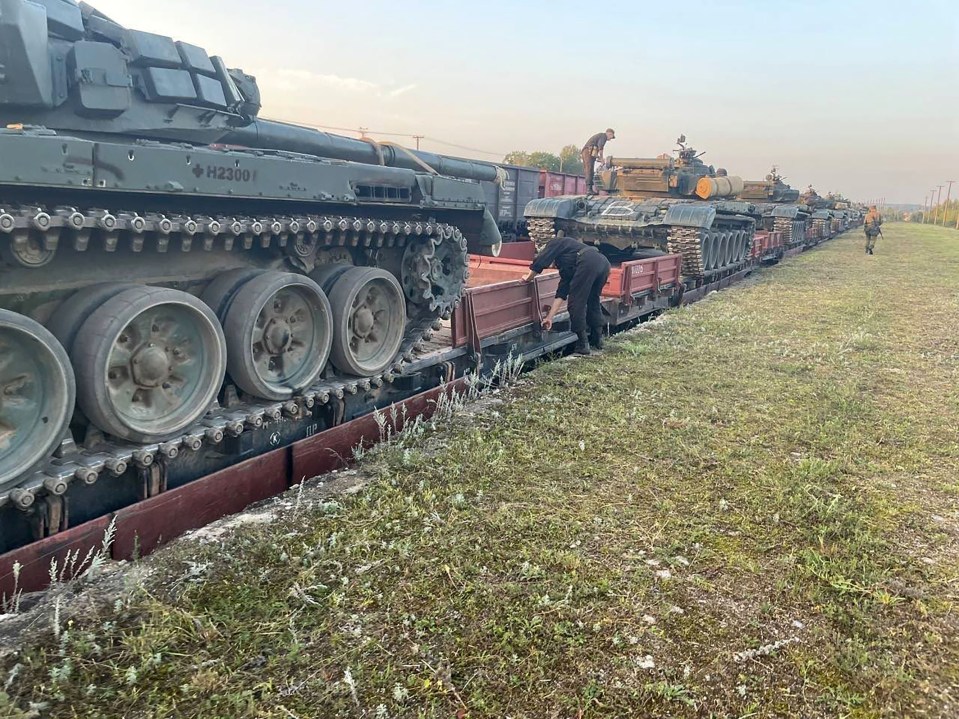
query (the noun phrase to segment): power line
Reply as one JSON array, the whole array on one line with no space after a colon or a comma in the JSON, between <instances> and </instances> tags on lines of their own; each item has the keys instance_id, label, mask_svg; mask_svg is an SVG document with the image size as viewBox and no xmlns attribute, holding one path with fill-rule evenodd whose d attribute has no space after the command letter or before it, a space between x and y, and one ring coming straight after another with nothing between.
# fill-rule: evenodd
<instances>
[{"instance_id":1,"label":"power line","mask_svg":"<svg viewBox=\"0 0 959 719\"><path fill-rule=\"evenodd\" d=\"M506 153L489 151L456 144L426 136L425 139L433 143L468 151L494 156L505 157Z\"/></svg>"},{"instance_id":2,"label":"power line","mask_svg":"<svg viewBox=\"0 0 959 719\"><path fill-rule=\"evenodd\" d=\"M498 157L505 157L506 153L492 151L460 145L429 136L412 133L401 133L373 130L364 127L356 128L340 127L293 121L277 118L263 118L291 125L297 125L319 130L327 130L337 132L348 132L360 134L362 138L370 135L411 138L419 145L420 140L428 141L433 143L466 151Z\"/></svg>"}]
</instances>

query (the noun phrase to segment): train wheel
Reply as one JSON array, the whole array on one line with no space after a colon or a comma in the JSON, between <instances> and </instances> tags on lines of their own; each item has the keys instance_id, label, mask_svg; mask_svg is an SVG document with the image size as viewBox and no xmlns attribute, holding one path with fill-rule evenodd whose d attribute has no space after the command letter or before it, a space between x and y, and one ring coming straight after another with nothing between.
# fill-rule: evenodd
<instances>
[{"instance_id":1,"label":"train wheel","mask_svg":"<svg viewBox=\"0 0 959 719\"><path fill-rule=\"evenodd\" d=\"M6 310L0 310L0 490L4 490L21 476L51 454L60 442L68 427L74 406L76 387L73 372L66 352L51 333L33 320Z\"/></svg>"},{"instance_id":2,"label":"train wheel","mask_svg":"<svg viewBox=\"0 0 959 719\"><path fill-rule=\"evenodd\" d=\"M90 421L104 431L119 438L142 443L169 439L201 418L214 400L222 384L226 367L226 349L222 328L210 308L190 294L166 288L139 286L122 292L107 302L87 319L77 337L71 355L77 376L78 404Z\"/></svg>"},{"instance_id":3,"label":"train wheel","mask_svg":"<svg viewBox=\"0 0 959 719\"><path fill-rule=\"evenodd\" d=\"M241 268L227 271L219 274L212 280L200 296L201 300L212 309L214 313L221 322L225 320L227 312L236 294L246 283L265 272L265 270L253 268Z\"/></svg>"},{"instance_id":4,"label":"train wheel","mask_svg":"<svg viewBox=\"0 0 959 719\"><path fill-rule=\"evenodd\" d=\"M332 362L340 371L359 376L372 376L385 370L392 363L400 348L403 339L406 321L406 310L404 293L398 281L388 272L375 268L351 268L340 276L333 286L329 298L332 309L334 330L332 354Z\"/></svg>"},{"instance_id":5,"label":"train wheel","mask_svg":"<svg viewBox=\"0 0 959 719\"><path fill-rule=\"evenodd\" d=\"M46 324L46 328L54 335L66 351L70 353L77 335L84 322L107 301L124 291L137 286L130 283L104 283L89 286L77 291L61 304L54 312Z\"/></svg>"},{"instance_id":6,"label":"train wheel","mask_svg":"<svg viewBox=\"0 0 959 719\"><path fill-rule=\"evenodd\" d=\"M247 282L236 294L227 312L224 327L228 351L227 368L234 382L248 394L271 400L283 400L311 385L318 378L329 358L332 342L332 313L327 296L317 283L305 276L280 272L266 272Z\"/></svg>"}]
</instances>

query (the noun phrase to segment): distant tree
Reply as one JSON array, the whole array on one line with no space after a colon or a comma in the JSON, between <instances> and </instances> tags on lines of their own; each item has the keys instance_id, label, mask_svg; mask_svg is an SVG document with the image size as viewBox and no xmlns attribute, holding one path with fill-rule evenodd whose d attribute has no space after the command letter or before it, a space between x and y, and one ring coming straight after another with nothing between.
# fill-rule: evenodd
<instances>
[{"instance_id":1,"label":"distant tree","mask_svg":"<svg viewBox=\"0 0 959 719\"><path fill-rule=\"evenodd\" d=\"M503 162L506 164L518 166L531 166L529 153L524 151L513 151L505 156Z\"/></svg>"},{"instance_id":2,"label":"distant tree","mask_svg":"<svg viewBox=\"0 0 959 719\"><path fill-rule=\"evenodd\" d=\"M581 150L574 145L567 145L561 149L559 156L561 163L561 171L566 173L575 174L582 174L584 169L581 157Z\"/></svg>"},{"instance_id":3,"label":"distant tree","mask_svg":"<svg viewBox=\"0 0 959 719\"><path fill-rule=\"evenodd\" d=\"M560 158L553 153L542 151L531 152L529 157L530 161L530 166L537 167L553 172L558 172L560 169Z\"/></svg>"},{"instance_id":4,"label":"distant tree","mask_svg":"<svg viewBox=\"0 0 959 719\"><path fill-rule=\"evenodd\" d=\"M523 151L514 151L506 155L503 162L507 164L520 166L541 168L553 172L563 172L573 174L582 174L583 166L576 146L570 145L563 148L559 155L550 152L542 151L527 152Z\"/></svg>"}]
</instances>

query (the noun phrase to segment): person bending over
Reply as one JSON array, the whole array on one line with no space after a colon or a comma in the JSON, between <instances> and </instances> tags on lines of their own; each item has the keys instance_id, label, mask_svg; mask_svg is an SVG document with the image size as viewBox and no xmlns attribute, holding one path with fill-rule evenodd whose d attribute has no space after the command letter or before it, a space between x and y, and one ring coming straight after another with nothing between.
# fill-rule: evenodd
<instances>
[{"instance_id":1,"label":"person bending over","mask_svg":"<svg viewBox=\"0 0 959 719\"><path fill-rule=\"evenodd\" d=\"M543 328L547 330L552 328L553 319L564 301L568 302L572 330L577 336L577 342L574 350L577 354L590 355L590 346L602 350L602 334L603 322L600 296L610 272L610 262L595 247L587 245L572 237L561 237L550 240L534 259L524 280L529 282L550 266L554 266L559 270L560 282L555 299L543 323Z\"/></svg>"}]
</instances>

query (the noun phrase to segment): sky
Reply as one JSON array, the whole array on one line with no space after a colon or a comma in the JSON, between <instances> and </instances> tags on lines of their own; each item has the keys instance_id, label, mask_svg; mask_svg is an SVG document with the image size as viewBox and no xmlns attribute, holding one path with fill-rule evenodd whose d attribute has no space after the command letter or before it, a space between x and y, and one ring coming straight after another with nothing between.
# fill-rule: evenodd
<instances>
[{"instance_id":1,"label":"sky","mask_svg":"<svg viewBox=\"0 0 959 719\"><path fill-rule=\"evenodd\" d=\"M431 0L336 2L326 0L88 0L120 24L173 37L202 46L259 79L264 105L261 116L335 128L368 128L370 136L414 145L413 135L423 135L422 149L493 161L514 150L558 150L567 143L581 146L589 136L612 125L618 134L606 151L616 157L650 157L672 150L681 132L712 163L746 179L761 179L775 163L793 187L841 192L854 199L919 204L937 184L959 179L959 11L953 2L850 1L688 0L682 3L548 0L462 2Z\"/></svg>"}]
</instances>

